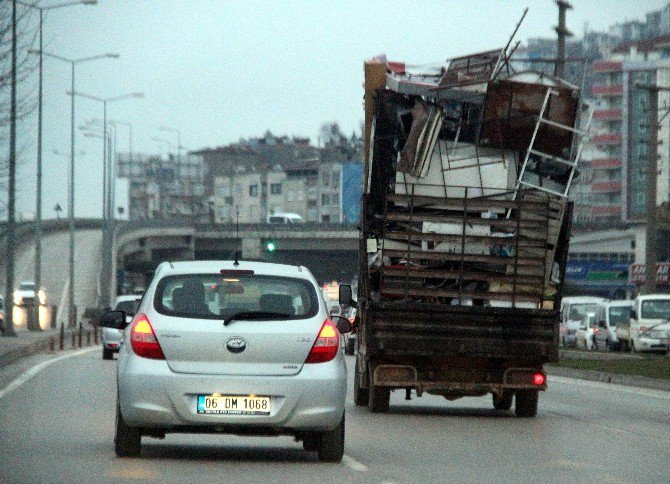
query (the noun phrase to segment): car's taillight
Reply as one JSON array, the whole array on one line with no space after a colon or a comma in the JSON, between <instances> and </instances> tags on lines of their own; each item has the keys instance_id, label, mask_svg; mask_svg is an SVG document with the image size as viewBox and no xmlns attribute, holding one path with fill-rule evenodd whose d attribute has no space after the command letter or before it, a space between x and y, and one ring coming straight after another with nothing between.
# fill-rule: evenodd
<instances>
[{"instance_id":1,"label":"car's taillight","mask_svg":"<svg viewBox=\"0 0 670 484\"><path fill-rule=\"evenodd\" d=\"M133 350L138 356L154 359L165 359L163 352L157 340L153 329L147 316L143 314L137 314L133 320L130 333L131 346Z\"/></svg>"},{"instance_id":2,"label":"car's taillight","mask_svg":"<svg viewBox=\"0 0 670 484\"><path fill-rule=\"evenodd\" d=\"M336 327L330 319L326 319L320 330L319 334L305 362L306 363L319 363L331 361L335 358L339 349L339 333Z\"/></svg>"},{"instance_id":3,"label":"car's taillight","mask_svg":"<svg viewBox=\"0 0 670 484\"><path fill-rule=\"evenodd\" d=\"M540 373L535 373L533 376L533 384L537 386L541 386L545 384L546 379L544 374Z\"/></svg>"}]
</instances>

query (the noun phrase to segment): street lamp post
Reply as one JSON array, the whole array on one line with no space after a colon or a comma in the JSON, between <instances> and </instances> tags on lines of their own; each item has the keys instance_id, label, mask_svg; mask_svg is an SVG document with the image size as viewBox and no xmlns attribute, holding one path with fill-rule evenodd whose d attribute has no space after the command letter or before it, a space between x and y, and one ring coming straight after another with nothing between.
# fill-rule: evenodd
<instances>
[{"instance_id":1,"label":"street lamp post","mask_svg":"<svg viewBox=\"0 0 670 484\"><path fill-rule=\"evenodd\" d=\"M43 14L45 10L53 10L75 5L93 5L97 4L97 0L86 0L72 1L40 7L35 3L29 3L17 0L17 3L22 5L39 11L39 47L38 84L38 112L37 145L36 188L36 213L35 217L36 221L35 234L35 275L34 279L36 290L41 289L41 250L42 228L42 169L43 111L43 57L42 53L43 45ZM35 310L36 314L34 319L38 324L34 327L28 328L34 330L39 330L39 305L35 305ZM27 321L31 321L30 317Z\"/></svg>"},{"instance_id":2,"label":"street lamp post","mask_svg":"<svg viewBox=\"0 0 670 484\"><path fill-rule=\"evenodd\" d=\"M68 320L71 327L76 325L76 321L74 297L74 213L75 165L75 88L75 66L80 63L106 58L118 58L119 54L109 53L75 59L68 58L58 55L46 52L40 49L38 50L30 50L31 53L37 53L64 62L69 63L71 67L71 107L71 142L70 165L69 188L69 203L68 212L70 241L69 246L69 273L68 296Z\"/></svg>"},{"instance_id":3,"label":"street lamp post","mask_svg":"<svg viewBox=\"0 0 670 484\"><path fill-rule=\"evenodd\" d=\"M181 134L179 130L174 128L166 127L162 126L164 127L159 127L159 131L169 132L176 133L177 137L177 162L181 164L181 151L182 147L181 142Z\"/></svg>"},{"instance_id":4,"label":"street lamp post","mask_svg":"<svg viewBox=\"0 0 670 484\"><path fill-rule=\"evenodd\" d=\"M102 258L102 265L100 285L101 298L99 303L103 307L109 307L111 303L111 279L114 275L110 273L113 261L113 233L114 205L113 163L114 157L108 128L107 105L110 103L133 98L144 98L144 93L137 92L104 98L80 92L75 91L73 95L103 103L103 119L102 134L104 151L103 160L103 214L104 224Z\"/></svg>"}]
</instances>

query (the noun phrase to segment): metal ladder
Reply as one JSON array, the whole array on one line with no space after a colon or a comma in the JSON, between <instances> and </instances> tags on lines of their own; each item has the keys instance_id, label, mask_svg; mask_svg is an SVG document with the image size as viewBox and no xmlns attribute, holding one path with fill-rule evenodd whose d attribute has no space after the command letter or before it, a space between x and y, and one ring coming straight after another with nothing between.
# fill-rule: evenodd
<instances>
[{"instance_id":1,"label":"metal ladder","mask_svg":"<svg viewBox=\"0 0 670 484\"><path fill-rule=\"evenodd\" d=\"M593 107L589 107L586 122L583 129L574 128L551 120L544 117L551 96L559 93L551 88L548 88L534 129L530 144L527 150L521 170L518 177L514 195L515 200L521 187L533 188L543 192L567 198L584 145L588 138L589 129L593 115ZM573 146L571 150L571 159L566 159L548 154L534 149L534 145L541 124L545 124L574 133L578 139L576 145L573 140ZM531 154L541 158L544 162L565 164L570 167L569 177L562 191L558 191L543 186L543 181L549 177L542 177L538 172L538 185L523 180Z\"/></svg>"}]
</instances>

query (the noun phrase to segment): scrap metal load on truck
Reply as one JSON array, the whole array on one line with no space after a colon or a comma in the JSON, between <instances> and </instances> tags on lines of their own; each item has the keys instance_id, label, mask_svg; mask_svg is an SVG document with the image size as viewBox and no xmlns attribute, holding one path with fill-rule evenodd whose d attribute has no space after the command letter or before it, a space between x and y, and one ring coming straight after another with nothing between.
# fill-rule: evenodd
<instances>
[{"instance_id":1,"label":"scrap metal load on truck","mask_svg":"<svg viewBox=\"0 0 670 484\"><path fill-rule=\"evenodd\" d=\"M366 156L365 181L361 220L358 307L360 329L358 334L355 391L356 403L380 412L388 408L390 391L396 389L437 394L449 399L493 393L496 408L510 408L516 394L516 412L522 416L535 416L538 391L547 388L542 365L558 357L558 314L568 247L572 207L567 195L577 174L577 165L590 120L590 111L580 103L580 89L560 79L532 71L514 72L506 48L452 59L436 70L416 69L378 57L365 63Z\"/></svg>"}]
</instances>

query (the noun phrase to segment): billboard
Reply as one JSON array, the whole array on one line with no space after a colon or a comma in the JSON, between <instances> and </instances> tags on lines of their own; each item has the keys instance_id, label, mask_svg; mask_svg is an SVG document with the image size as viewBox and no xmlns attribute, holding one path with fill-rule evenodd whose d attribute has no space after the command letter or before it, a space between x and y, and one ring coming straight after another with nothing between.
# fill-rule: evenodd
<instances>
[{"instance_id":1,"label":"billboard","mask_svg":"<svg viewBox=\"0 0 670 484\"><path fill-rule=\"evenodd\" d=\"M342 164L342 223L358 223L360 218L361 204L361 199L363 191L363 171L364 167L363 163L357 162L347 162Z\"/></svg>"},{"instance_id":2,"label":"billboard","mask_svg":"<svg viewBox=\"0 0 670 484\"><path fill-rule=\"evenodd\" d=\"M635 263L630 265L629 278L629 282L639 285L645 284L646 280L646 276L645 274L646 268L645 264L639 264ZM670 262L661 262L656 264L656 281L657 285L666 286L670 286Z\"/></svg>"}]
</instances>

